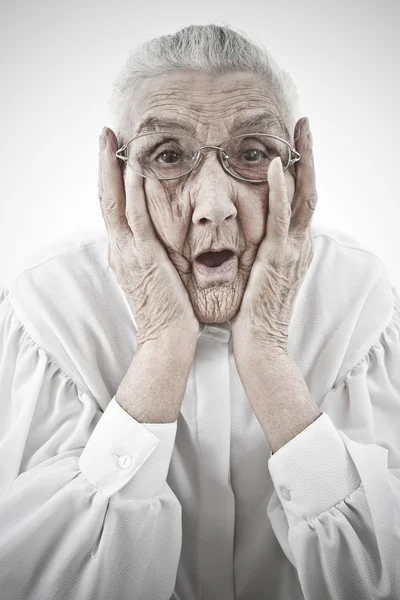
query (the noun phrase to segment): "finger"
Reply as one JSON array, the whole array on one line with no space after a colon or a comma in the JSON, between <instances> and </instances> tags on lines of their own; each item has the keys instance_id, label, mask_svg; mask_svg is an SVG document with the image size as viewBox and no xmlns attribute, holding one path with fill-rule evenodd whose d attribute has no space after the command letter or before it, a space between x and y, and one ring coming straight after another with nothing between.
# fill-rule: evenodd
<instances>
[{"instance_id":1,"label":"finger","mask_svg":"<svg viewBox=\"0 0 400 600\"><path fill-rule=\"evenodd\" d=\"M290 231L296 234L304 234L310 225L311 220L314 214L318 199L316 187L316 180L312 144L312 137L310 129L303 124L300 134L297 141L296 148L301 155L300 161L296 163L296 190L292 205L292 218L290 226ZM296 126L300 128L299 121Z\"/></svg>"},{"instance_id":2,"label":"finger","mask_svg":"<svg viewBox=\"0 0 400 600\"><path fill-rule=\"evenodd\" d=\"M127 221L133 233L134 237L136 243L142 243L150 241L154 242L159 241L155 232L148 209L145 194L143 177L136 172L141 170L139 164L134 157L130 157L125 173L126 207L126 215Z\"/></svg>"},{"instance_id":3,"label":"finger","mask_svg":"<svg viewBox=\"0 0 400 600\"><path fill-rule=\"evenodd\" d=\"M280 157L276 157L271 162L268 169L267 175L269 187L269 204L266 235L267 242L271 244L271 248L282 243L285 243L288 233L291 216L291 209L287 194L287 188Z\"/></svg>"},{"instance_id":4,"label":"finger","mask_svg":"<svg viewBox=\"0 0 400 600\"><path fill-rule=\"evenodd\" d=\"M114 133L110 129L108 135L104 136L104 142L102 141L100 145L100 156L99 177L101 178L100 185L100 202L102 209L103 217L110 237L115 239L122 240L132 236L132 233L127 222L125 214L125 193L123 181L116 154L117 146L117 141Z\"/></svg>"},{"instance_id":5,"label":"finger","mask_svg":"<svg viewBox=\"0 0 400 600\"><path fill-rule=\"evenodd\" d=\"M304 131L308 129L307 120L308 119L304 117L300 119L296 123L295 127L294 136L294 143L296 150L298 146L297 142L302 135Z\"/></svg>"},{"instance_id":6,"label":"finger","mask_svg":"<svg viewBox=\"0 0 400 600\"><path fill-rule=\"evenodd\" d=\"M102 154L105 148L106 142L104 138L103 133L99 138L99 144L98 167L98 195L100 206L102 213L104 221L105 220L102 201L103 195L103 180L102 165L103 161Z\"/></svg>"}]
</instances>

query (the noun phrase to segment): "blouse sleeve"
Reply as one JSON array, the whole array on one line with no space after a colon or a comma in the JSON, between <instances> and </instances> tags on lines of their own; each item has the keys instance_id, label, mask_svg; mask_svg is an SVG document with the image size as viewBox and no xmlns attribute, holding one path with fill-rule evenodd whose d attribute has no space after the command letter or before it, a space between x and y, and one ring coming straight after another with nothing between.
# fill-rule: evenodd
<instances>
[{"instance_id":1,"label":"blouse sleeve","mask_svg":"<svg viewBox=\"0 0 400 600\"><path fill-rule=\"evenodd\" d=\"M167 474L174 444L177 424L143 424L136 421L112 399L103 413L94 398L81 390L31 337L14 312L7 290L0 288L0 389L1 393L0 446L0 595L2 600L74 600L82 598L101 600L139 600L169 599L173 593L181 548L181 506L166 481Z\"/></svg>"},{"instance_id":2,"label":"blouse sleeve","mask_svg":"<svg viewBox=\"0 0 400 600\"><path fill-rule=\"evenodd\" d=\"M274 532L285 554L296 568L305 600L398 600L400 596L400 298L394 287L394 309L392 321L366 355L346 376L343 381L328 393L320 406L323 415L269 458L269 470L277 493L271 498L267 510Z\"/></svg>"}]
</instances>

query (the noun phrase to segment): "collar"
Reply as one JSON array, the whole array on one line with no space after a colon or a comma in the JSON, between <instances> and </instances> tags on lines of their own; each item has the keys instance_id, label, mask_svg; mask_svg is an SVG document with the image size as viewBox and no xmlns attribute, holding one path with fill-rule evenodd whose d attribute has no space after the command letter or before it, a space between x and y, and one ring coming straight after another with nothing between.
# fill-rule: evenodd
<instances>
[{"instance_id":1,"label":"collar","mask_svg":"<svg viewBox=\"0 0 400 600\"><path fill-rule=\"evenodd\" d=\"M225 343L228 343L231 337L231 329L229 321L226 321L221 323L201 324L201 328L198 335L197 339L202 338L206 338Z\"/></svg>"}]
</instances>

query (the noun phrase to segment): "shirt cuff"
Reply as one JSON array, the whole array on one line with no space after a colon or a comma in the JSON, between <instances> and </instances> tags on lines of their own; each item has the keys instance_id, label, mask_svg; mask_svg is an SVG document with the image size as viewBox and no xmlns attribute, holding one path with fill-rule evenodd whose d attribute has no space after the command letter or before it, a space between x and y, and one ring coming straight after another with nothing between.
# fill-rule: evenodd
<instances>
[{"instance_id":1,"label":"shirt cuff","mask_svg":"<svg viewBox=\"0 0 400 600\"><path fill-rule=\"evenodd\" d=\"M344 443L332 421L326 413L322 413L316 420L272 455L268 462L269 471L276 491L280 499L290 527L302 519L311 519L330 509L358 488L361 482L357 469Z\"/></svg>"},{"instance_id":2,"label":"shirt cuff","mask_svg":"<svg viewBox=\"0 0 400 600\"><path fill-rule=\"evenodd\" d=\"M165 485L175 441L177 426L177 421L170 423L139 423L122 408L113 397L93 431L79 459L79 468L88 481L103 494L109 497L116 493L129 482L129 493L138 498L151 498L159 494Z\"/></svg>"}]
</instances>

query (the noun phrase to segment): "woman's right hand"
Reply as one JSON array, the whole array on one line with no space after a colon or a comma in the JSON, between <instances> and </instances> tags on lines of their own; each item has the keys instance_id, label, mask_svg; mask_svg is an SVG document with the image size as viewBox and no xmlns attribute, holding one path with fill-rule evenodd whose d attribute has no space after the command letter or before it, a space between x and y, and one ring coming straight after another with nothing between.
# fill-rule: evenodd
<instances>
[{"instance_id":1,"label":"woman's right hand","mask_svg":"<svg viewBox=\"0 0 400 600\"><path fill-rule=\"evenodd\" d=\"M186 290L178 273L155 232L147 207L143 178L128 165L125 182L116 156L117 140L113 131L107 128L107 135L103 133L99 139L100 150L99 173L99 198L104 221L107 228L109 240L109 265L125 295L137 325L137 342L138 348L147 342L164 342L171 336L175 339L190 337L189 342L195 345L200 326Z\"/></svg>"}]
</instances>

